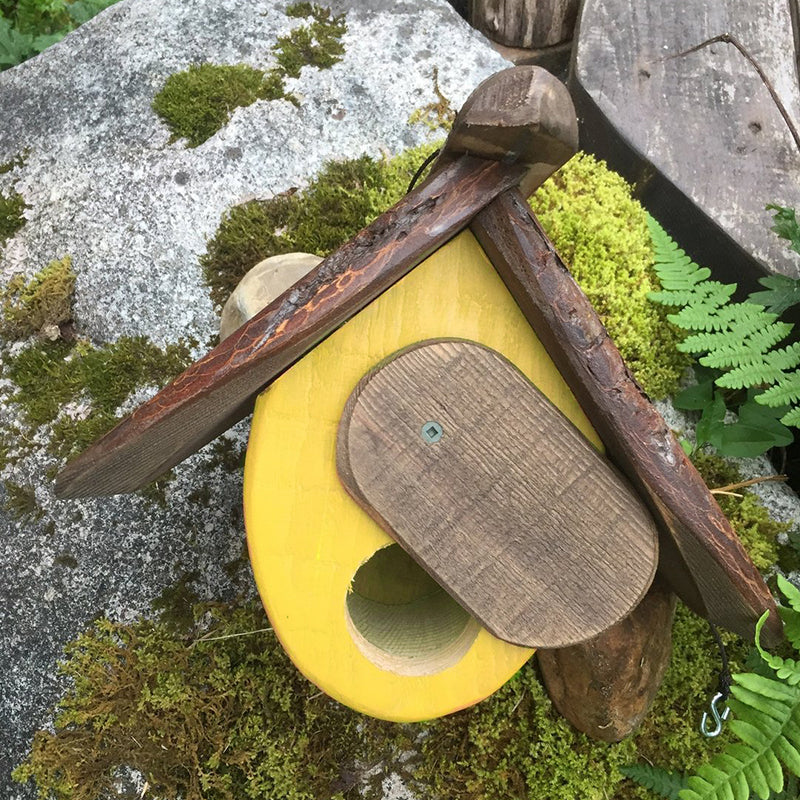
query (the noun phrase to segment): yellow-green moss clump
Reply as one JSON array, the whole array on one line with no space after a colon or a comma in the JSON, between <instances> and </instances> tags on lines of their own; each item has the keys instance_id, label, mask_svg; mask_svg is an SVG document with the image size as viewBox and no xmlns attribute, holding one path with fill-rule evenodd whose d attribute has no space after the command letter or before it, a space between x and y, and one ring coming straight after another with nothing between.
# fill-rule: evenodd
<instances>
[{"instance_id":1,"label":"yellow-green moss clump","mask_svg":"<svg viewBox=\"0 0 800 800\"><path fill-rule=\"evenodd\" d=\"M403 196L415 171L437 145L429 144L412 149L393 159L377 160L367 157L328 163L304 191L279 195L267 200L255 200L233 207L223 216L218 229L200 260L213 302L221 306L247 271L261 260L273 255L296 251L327 255L348 240Z\"/></svg>"},{"instance_id":2,"label":"yellow-green moss clump","mask_svg":"<svg viewBox=\"0 0 800 800\"><path fill-rule=\"evenodd\" d=\"M76 277L72 269L70 256L66 256L62 259L53 261L26 283L23 275L15 275L4 290L0 294L0 330L7 338L20 340L41 332L48 327L56 327L72 319L72 299Z\"/></svg>"},{"instance_id":3,"label":"yellow-green moss clump","mask_svg":"<svg viewBox=\"0 0 800 800\"><path fill-rule=\"evenodd\" d=\"M21 195L12 191L7 194L0 192L0 248L2 248L10 238L14 236L20 228L24 225L25 221L23 214L25 208L27 207Z\"/></svg>"},{"instance_id":4,"label":"yellow-green moss clump","mask_svg":"<svg viewBox=\"0 0 800 800\"><path fill-rule=\"evenodd\" d=\"M689 363L688 357L676 351L677 333L667 321L665 310L647 300L647 292L658 290L659 284L652 270L653 250L643 207L631 197L630 185L589 154L578 154L545 183L531 198L531 205L579 284L597 311L631 371L648 394L657 398L673 393L681 375Z\"/></svg>"},{"instance_id":5,"label":"yellow-green moss clump","mask_svg":"<svg viewBox=\"0 0 800 800\"><path fill-rule=\"evenodd\" d=\"M354 794L373 800L382 797L379 778L373 786L364 775L377 763L401 773L418 796L436 800L489 800L563 798L633 800L650 795L621 776L619 767L644 758L667 767L687 769L704 760L713 748L698 732L698 720L715 686L719 660L707 624L680 607L676 618L673 660L649 718L633 738L616 745L593 742L570 727L554 710L542 686L533 660L492 697L475 707L427 724L395 725L364 717L334 702L301 677L283 653L259 604L197 606L187 615L192 593L179 586L181 612L124 625L102 620L68 647L62 669L72 682L57 711L54 732L38 731L28 760L14 773L18 781L35 779L41 799L95 800L111 788L119 769L129 766L142 772L154 797L190 800L346 798ZM726 636L735 670L741 666L744 648ZM390 760L412 750L417 754L394 764Z\"/></svg>"},{"instance_id":6,"label":"yellow-green moss clump","mask_svg":"<svg viewBox=\"0 0 800 800\"><path fill-rule=\"evenodd\" d=\"M257 100L273 100L284 98L297 103L295 96L286 93L284 81L286 77L299 77L302 66L310 66L320 69L327 68L341 60L344 50L341 39L347 29L343 17L332 17L329 10L306 2L289 6L284 13L291 18L308 18L309 24L300 26L287 35L279 38L273 48L277 63L276 67L266 72L246 65L198 64L170 76L152 101L153 110L165 121L172 133L170 143L183 138L189 147L195 147L206 141L225 125L236 108L249 106Z\"/></svg>"},{"instance_id":7,"label":"yellow-green moss clump","mask_svg":"<svg viewBox=\"0 0 800 800\"><path fill-rule=\"evenodd\" d=\"M122 337L116 341L97 348L84 341L37 342L12 357L7 357L2 365L2 377L11 380L16 388L10 399L21 407L25 421L31 432L45 425L52 425L50 449L54 455L66 457L79 452L118 421L116 410L136 388L151 385L161 385L187 367L191 360L188 348L184 344L170 345L163 351L144 337Z\"/></svg>"},{"instance_id":8,"label":"yellow-green moss clump","mask_svg":"<svg viewBox=\"0 0 800 800\"><path fill-rule=\"evenodd\" d=\"M206 141L227 123L234 108L249 106L258 99L273 100L283 96L283 86L275 77L266 75L263 71L244 65L226 65L203 64L190 66L188 70L171 75L153 101L153 109L167 124L172 132L170 143L185 137L189 147L195 147Z\"/></svg>"}]
</instances>

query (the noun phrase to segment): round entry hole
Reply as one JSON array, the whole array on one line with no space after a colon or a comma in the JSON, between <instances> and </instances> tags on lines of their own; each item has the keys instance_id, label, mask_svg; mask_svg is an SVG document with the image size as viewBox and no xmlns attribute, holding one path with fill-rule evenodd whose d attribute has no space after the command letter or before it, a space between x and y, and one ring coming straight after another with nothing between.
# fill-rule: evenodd
<instances>
[{"instance_id":1,"label":"round entry hole","mask_svg":"<svg viewBox=\"0 0 800 800\"><path fill-rule=\"evenodd\" d=\"M396 543L377 551L356 570L346 601L348 627L358 647L367 658L382 669L402 675L414 676L434 674L457 664L470 648L480 629L480 624L465 610Z\"/></svg>"}]
</instances>

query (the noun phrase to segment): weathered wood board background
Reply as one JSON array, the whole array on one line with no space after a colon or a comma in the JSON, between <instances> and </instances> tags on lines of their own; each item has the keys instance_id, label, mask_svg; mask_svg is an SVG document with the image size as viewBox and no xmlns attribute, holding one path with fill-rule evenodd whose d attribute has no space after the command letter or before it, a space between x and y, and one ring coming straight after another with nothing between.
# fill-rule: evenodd
<instances>
[{"instance_id":1,"label":"weathered wood board background","mask_svg":"<svg viewBox=\"0 0 800 800\"><path fill-rule=\"evenodd\" d=\"M724 32L736 37L764 70L797 127L800 123L800 90L798 86L798 0L780 0L665 3L654 0L584 0L570 78L581 121L581 143L638 182L641 195L663 218L666 227L688 245L695 257L741 264L740 269L756 266L800 277L800 262L770 230L771 218L764 205L773 203L800 208L800 153L769 92L748 60L732 44L718 43L686 55L668 58ZM719 226L722 236L709 223L709 218ZM741 254L725 235L745 251Z\"/></svg>"}]
</instances>

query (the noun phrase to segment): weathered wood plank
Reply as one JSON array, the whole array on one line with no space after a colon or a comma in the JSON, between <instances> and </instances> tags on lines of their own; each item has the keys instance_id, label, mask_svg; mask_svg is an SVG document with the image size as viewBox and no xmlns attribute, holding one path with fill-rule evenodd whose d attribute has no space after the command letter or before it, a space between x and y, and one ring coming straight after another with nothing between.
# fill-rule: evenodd
<instances>
[{"instance_id":1,"label":"weathered wood plank","mask_svg":"<svg viewBox=\"0 0 800 800\"><path fill-rule=\"evenodd\" d=\"M618 622L638 604L651 584L658 558L657 534L649 512L625 480L519 370L498 353L471 341L424 341L390 358L360 382L344 409L337 442L337 469L347 491L465 608L497 637L520 646L554 648L585 641Z\"/></svg>"},{"instance_id":2,"label":"weathered wood plank","mask_svg":"<svg viewBox=\"0 0 800 800\"><path fill-rule=\"evenodd\" d=\"M492 40L508 46L523 48L543 48L553 46L572 39L578 9L578 0L470 0L468 15L470 23Z\"/></svg>"},{"instance_id":3,"label":"weathered wood plank","mask_svg":"<svg viewBox=\"0 0 800 800\"><path fill-rule=\"evenodd\" d=\"M581 292L519 192L512 190L498 197L470 224L473 231L607 447L610 459L620 468L647 501L661 527L661 568L675 591L689 606L715 623L752 639L756 620L766 609L772 612L764 633L771 641L780 638L782 627L769 591L710 492L665 423L634 380L585 295Z\"/></svg>"},{"instance_id":4,"label":"weathered wood plank","mask_svg":"<svg viewBox=\"0 0 800 800\"><path fill-rule=\"evenodd\" d=\"M587 642L556 650L538 650L537 657L545 685L556 708L572 725L593 738L609 742L619 742L636 730L646 715L656 695L668 666L672 648L671 630L675 607L675 597L658 578L643 600L626 618Z\"/></svg>"},{"instance_id":5,"label":"weathered wood plank","mask_svg":"<svg viewBox=\"0 0 800 800\"><path fill-rule=\"evenodd\" d=\"M800 272L798 261L772 232L768 202L800 208L800 153L770 94L751 64L732 44L719 43L685 55L676 55L725 32L735 36L763 68L797 128L800 124L800 89L798 85L797 0L767 0L745 3L738 0L722 0L711 4L698 0L678 4L646 0L585 0L576 37L571 86L580 117L582 146L601 155L636 184L648 207L698 260L720 270L725 280L754 280L759 270L777 271L796 277ZM740 275L725 274L726 264L738 260Z\"/></svg>"},{"instance_id":6,"label":"weathered wood plank","mask_svg":"<svg viewBox=\"0 0 800 800\"><path fill-rule=\"evenodd\" d=\"M56 492L61 498L121 493L141 487L176 464L250 412L255 396L276 376L465 226L475 213L500 192L519 182L526 169L521 166L464 157L420 186L351 240L190 368L64 468L56 480Z\"/></svg>"}]
</instances>

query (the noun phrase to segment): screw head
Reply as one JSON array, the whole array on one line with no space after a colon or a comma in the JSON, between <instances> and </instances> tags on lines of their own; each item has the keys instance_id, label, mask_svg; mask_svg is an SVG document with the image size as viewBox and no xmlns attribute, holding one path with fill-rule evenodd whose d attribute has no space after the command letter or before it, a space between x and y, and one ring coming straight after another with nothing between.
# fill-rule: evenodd
<instances>
[{"instance_id":1,"label":"screw head","mask_svg":"<svg viewBox=\"0 0 800 800\"><path fill-rule=\"evenodd\" d=\"M443 428L437 421L428 421L423 424L420 434L423 440L429 444L434 444L440 441L443 436Z\"/></svg>"}]
</instances>

